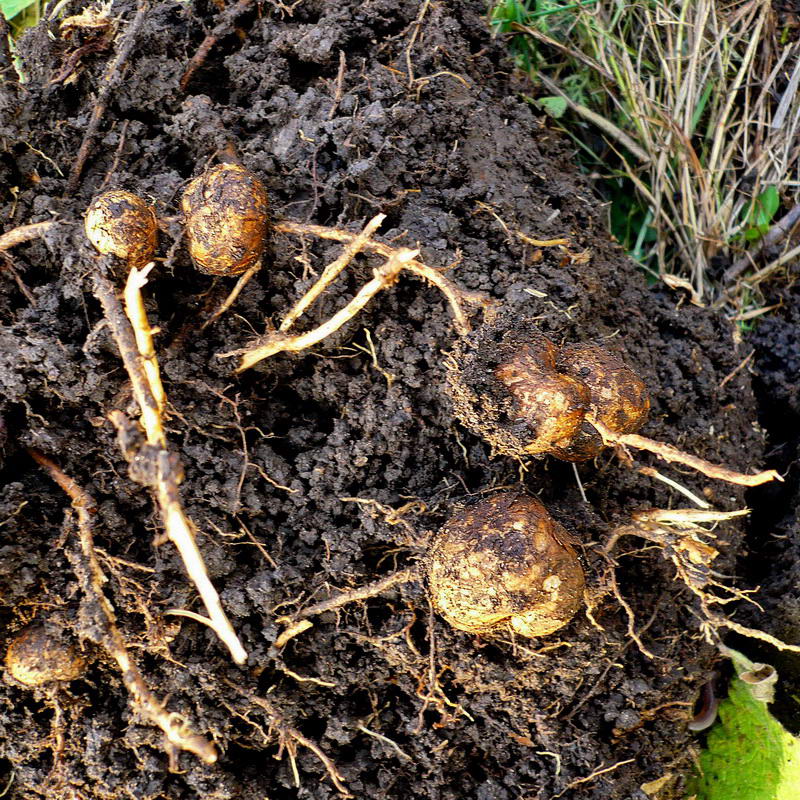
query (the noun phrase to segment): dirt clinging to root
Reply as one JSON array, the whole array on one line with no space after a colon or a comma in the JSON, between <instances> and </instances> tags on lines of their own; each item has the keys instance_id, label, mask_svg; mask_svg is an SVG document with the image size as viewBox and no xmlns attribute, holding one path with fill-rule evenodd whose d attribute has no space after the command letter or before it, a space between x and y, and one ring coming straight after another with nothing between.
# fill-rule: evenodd
<instances>
[{"instance_id":1,"label":"dirt clinging to root","mask_svg":"<svg viewBox=\"0 0 800 800\"><path fill-rule=\"evenodd\" d=\"M113 90L76 192L64 195L103 75L119 41L73 55L99 33L82 29L66 40L55 22L44 22L21 41L25 87L0 86L11 112L0 117L0 210L5 226L59 219L44 238L14 248L0 275L0 390L4 442L0 510L0 619L5 643L32 620L55 622L81 640L90 665L84 676L48 695L4 680L0 692L0 760L14 798L325 798L339 796L320 757L285 732L294 729L330 758L351 795L372 798L643 798L641 784L688 768L692 739L685 722L714 655L699 636L692 597L657 550L626 539L615 569L600 551L612 528L638 509L687 505L685 497L625 466L610 450L578 469L588 500L583 502L571 465L544 458L526 464L489 456L489 447L455 423L446 393L444 360L455 338L446 302L432 287L406 276L311 353L277 356L238 376L217 354L239 348L285 311L339 250L331 243L276 234L264 266L228 314L201 332L197 322L231 287L193 270L177 220L180 192L229 139L267 187L274 216L358 230L380 210L388 216L378 235L396 246L420 247L422 258L468 288L489 293L559 343L615 336L651 390L653 406L644 432L740 470L756 467L764 450L746 370L724 381L742 359L725 322L646 282L603 231L601 206L575 169L571 149L523 99L477 2L353 2L266 4L242 14L181 92L178 82L219 11L209 3L156 2L150 5L119 85ZM315 626L277 650L278 616L415 563L452 507L505 485L535 493L579 544L593 610L541 641L481 638L452 629L433 613L418 581L314 619ZM147 302L170 406L167 434L185 462L184 499L212 578L251 658L240 670L206 628L166 610L199 607L173 547L153 544L161 529L147 490L131 482L106 414L132 404L127 379L90 287L95 256L84 237L81 216L101 187L129 189L154 202L164 228ZM80 554L67 499L26 455L26 446L48 454L95 498L95 538L120 626L149 686L221 751L213 766L181 753L172 772L160 731L132 714L118 671L97 645L96 609L79 588ZM353 296L379 262L362 255L307 314L307 327L323 321ZM725 510L744 507L741 491L637 456ZM731 522L719 528L722 572L739 551L742 529ZM654 659L643 655L628 634L628 618L611 590L613 576ZM136 10L129 1L111 7L122 34ZM517 233L541 240L568 238L569 245L539 246Z\"/></svg>"}]
</instances>

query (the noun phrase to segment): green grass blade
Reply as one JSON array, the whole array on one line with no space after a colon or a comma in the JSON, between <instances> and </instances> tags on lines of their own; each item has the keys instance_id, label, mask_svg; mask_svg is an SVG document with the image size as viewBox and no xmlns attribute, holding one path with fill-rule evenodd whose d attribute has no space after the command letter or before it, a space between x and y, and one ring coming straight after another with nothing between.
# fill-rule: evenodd
<instances>
[{"instance_id":1,"label":"green grass blade","mask_svg":"<svg viewBox=\"0 0 800 800\"><path fill-rule=\"evenodd\" d=\"M39 0L0 0L0 13L9 21L31 6L36 4Z\"/></svg>"}]
</instances>

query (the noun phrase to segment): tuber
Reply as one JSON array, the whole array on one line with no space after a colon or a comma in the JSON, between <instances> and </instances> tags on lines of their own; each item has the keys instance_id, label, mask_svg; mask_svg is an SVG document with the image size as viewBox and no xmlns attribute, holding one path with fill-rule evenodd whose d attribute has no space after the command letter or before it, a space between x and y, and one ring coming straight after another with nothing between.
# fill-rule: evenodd
<instances>
[{"instance_id":1,"label":"tuber","mask_svg":"<svg viewBox=\"0 0 800 800\"><path fill-rule=\"evenodd\" d=\"M239 164L223 162L191 181L181 199L190 254L197 268L203 273L221 276L238 276L253 268L259 263L268 237L269 223L267 194L260 180Z\"/></svg>"},{"instance_id":2,"label":"tuber","mask_svg":"<svg viewBox=\"0 0 800 800\"><path fill-rule=\"evenodd\" d=\"M544 636L568 624L583 602L584 573L567 531L552 518L542 504L533 497L514 492L501 492L456 512L440 530L433 544L428 561L428 585L434 607L454 628L478 634L501 633L509 628L526 637Z\"/></svg>"},{"instance_id":3,"label":"tuber","mask_svg":"<svg viewBox=\"0 0 800 800\"><path fill-rule=\"evenodd\" d=\"M637 432L645 423L650 406L650 401L644 382L616 354L593 341L565 345L558 354L557 367L559 373L579 381L589 389L588 417L601 423L615 434L629 434ZM567 461L583 461L594 457L604 448L603 438L591 423L583 422L569 444L555 455Z\"/></svg>"},{"instance_id":4,"label":"tuber","mask_svg":"<svg viewBox=\"0 0 800 800\"><path fill-rule=\"evenodd\" d=\"M55 624L47 623L31 625L20 632L9 645L6 653L5 664L10 675L19 682L30 687L37 687L56 682L68 682L83 675L86 665L86 661L70 641L66 632Z\"/></svg>"},{"instance_id":5,"label":"tuber","mask_svg":"<svg viewBox=\"0 0 800 800\"><path fill-rule=\"evenodd\" d=\"M565 460L578 461L594 457L603 447L603 439L589 421L595 414L612 429L627 433L638 429L645 421L649 405L644 383L615 355L594 342L560 349L539 331L534 321L504 316L457 343L448 365L448 391L453 401L455 414L470 430L479 434L490 443L494 452L517 457L550 454Z\"/></svg>"},{"instance_id":6,"label":"tuber","mask_svg":"<svg viewBox=\"0 0 800 800\"><path fill-rule=\"evenodd\" d=\"M597 342L586 342L558 347L540 332L532 319L520 320L508 314L499 316L459 342L448 360L448 389L456 415L467 428L487 439L495 453L517 457L547 454L572 462L592 459L608 446L622 446L650 451L666 461L681 463L706 475L740 485L755 486L781 477L774 469L745 475L637 434L647 419L650 403L645 384L617 353Z\"/></svg>"},{"instance_id":7,"label":"tuber","mask_svg":"<svg viewBox=\"0 0 800 800\"><path fill-rule=\"evenodd\" d=\"M139 196L125 190L111 190L100 195L92 201L85 215L85 227L86 235L97 250L104 255L112 254L125 261L132 267L142 267L152 259L157 243L157 221L154 208Z\"/></svg>"}]
</instances>

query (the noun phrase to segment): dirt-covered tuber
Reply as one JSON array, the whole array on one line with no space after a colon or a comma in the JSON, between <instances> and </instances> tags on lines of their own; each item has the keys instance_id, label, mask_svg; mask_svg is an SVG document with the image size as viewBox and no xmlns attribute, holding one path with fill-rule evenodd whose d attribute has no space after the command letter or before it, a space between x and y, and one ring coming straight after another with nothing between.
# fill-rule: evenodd
<instances>
[{"instance_id":1,"label":"dirt-covered tuber","mask_svg":"<svg viewBox=\"0 0 800 800\"><path fill-rule=\"evenodd\" d=\"M650 406L645 385L617 354L595 342L567 345L560 349L537 329L532 320L506 320L497 325L486 325L472 337L459 343L449 364L449 392L453 400L455 413L467 427L483 436L498 453L515 456L550 454L565 460L579 461L593 458L604 446L603 439L590 421L596 419L617 434L634 433L644 424Z\"/></svg>"},{"instance_id":2,"label":"dirt-covered tuber","mask_svg":"<svg viewBox=\"0 0 800 800\"><path fill-rule=\"evenodd\" d=\"M86 234L93 245L102 254L112 254L125 261L132 267L141 267L151 260L157 245L157 221L154 208L138 195L122 190L113 190L103 193L94 199L87 210L84 221Z\"/></svg>"},{"instance_id":3,"label":"dirt-covered tuber","mask_svg":"<svg viewBox=\"0 0 800 800\"><path fill-rule=\"evenodd\" d=\"M68 682L81 676L86 669L86 662L65 631L57 625L45 623L32 625L20 632L11 642L7 650L5 660L6 668L12 677L26 686L37 687L57 682Z\"/></svg>"},{"instance_id":4,"label":"dirt-covered tuber","mask_svg":"<svg viewBox=\"0 0 800 800\"><path fill-rule=\"evenodd\" d=\"M435 609L455 628L478 634L502 633L510 628L518 634L528 637L542 636L554 632L569 622L583 603L584 573L567 531L552 518L542 504L534 498L514 492L501 492L455 513L438 533L431 550L428 563L428 584Z\"/></svg>"},{"instance_id":5,"label":"dirt-covered tuber","mask_svg":"<svg viewBox=\"0 0 800 800\"><path fill-rule=\"evenodd\" d=\"M557 368L560 374L577 380L589 390L588 418L601 423L615 434L629 434L637 432L646 421L650 405L649 397L645 384L618 354L595 342L590 341L564 345L558 353ZM579 461L593 458L604 448L604 441L594 426L584 421L570 443L557 456L566 460Z\"/></svg>"},{"instance_id":6,"label":"dirt-covered tuber","mask_svg":"<svg viewBox=\"0 0 800 800\"><path fill-rule=\"evenodd\" d=\"M671 445L642 436L637 433L646 421L650 403L645 384L617 353L612 343L592 341L565 345L559 348L539 331L533 319L518 319L511 312L497 317L457 343L447 363L449 392L457 418L468 428L488 441L494 453L518 457L547 454L569 461L584 461L597 456L604 447L618 446L649 451L668 462L681 463L708 476L739 485L752 486L783 478L773 469L753 474L741 473L685 452Z\"/></svg>"},{"instance_id":7,"label":"dirt-covered tuber","mask_svg":"<svg viewBox=\"0 0 800 800\"><path fill-rule=\"evenodd\" d=\"M212 168L193 180L184 191L182 205L190 254L197 268L204 273L223 276L238 276L255 266L261 258L269 232L268 198L262 182L242 166L232 163L223 163Z\"/></svg>"}]
</instances>

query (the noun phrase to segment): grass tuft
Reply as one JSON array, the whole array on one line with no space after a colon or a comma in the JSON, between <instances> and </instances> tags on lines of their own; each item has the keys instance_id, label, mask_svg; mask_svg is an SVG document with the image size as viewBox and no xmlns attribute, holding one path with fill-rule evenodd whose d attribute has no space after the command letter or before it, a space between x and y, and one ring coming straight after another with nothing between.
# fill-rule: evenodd
<instances>
[{"instance_id":1,"label":"grass tuft","mask_svg":"<svg viewBox=\"0 0 800 800\"><path fill-rule=\"evenodd\" d=\"M645 0L637 4L613 0L572 3L549 0L503 0L494 6L489 20L496 33L506 35L517 65L545 90L538 101L578 143L585 165L601 178L611 201L611 229L629 252L660 280L689 289L693 303L704 303L721 295L742 315L759 303L757 286L726 269L746 252L758 250L760 241L781 214L800 203L800 39L789 21L780 28L770 0L734 0L726 5L707 0ZM578 118L565 124L567 108Z\"/></svg>"}]
</instances>

